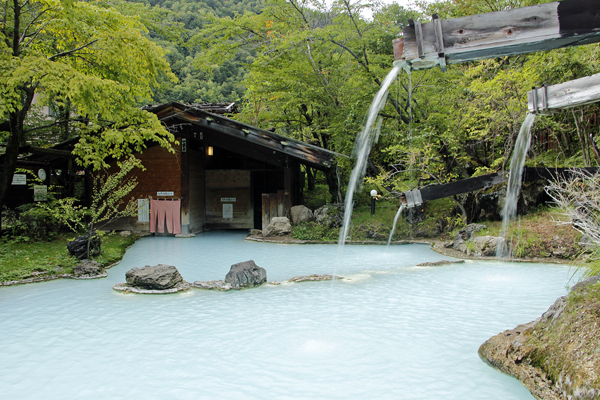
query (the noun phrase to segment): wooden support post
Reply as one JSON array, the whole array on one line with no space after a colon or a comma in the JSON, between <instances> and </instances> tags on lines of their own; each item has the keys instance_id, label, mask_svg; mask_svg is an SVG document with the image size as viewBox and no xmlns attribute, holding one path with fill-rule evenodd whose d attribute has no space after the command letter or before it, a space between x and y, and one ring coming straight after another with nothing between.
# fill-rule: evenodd
<instances>
[{"instance_id":1,"label":"wooden support post","mask_svg":"<svg viewBox=\"0 0 600 400\"><path fill-rule=\"evenodd\" d=\"M445 63L451 64L488 58L492 58L600 42L600 0L565 0L555 2L491 13L475 15L447 20L439 20L434 16L434 22L419 24L410 24L403 29L403 45L395 41L395 61L406 60L414 70L430 68L439 65L443 67Z\"/></svg>"},{"instance_id":2,"label":"wooden support post","mask_svg":"<svg viewBox=\"0 0 600 400\"><path fill-rule=\"evenodd\" d=\"M277 195L276 193L272 193L270 194L269 195L269 203L270 215L270 219L279 216L277 212Z\"/></svg>"},{"instance_id":3,"label":"wooden support post","mask_svg":"<svg viewBox=\"0 0 600 400\"><path fill-rule=\"evenodd\" d=\"M187 147L187 140L183 137L181 144L180 163L181 161L181 196L182 196L180 205L181 209L180 211L181 233L186 234L190 233L189 229L190 227L189 202L189 194L190 190L189 179L189 155Z\"/></svg>"},{"instance_id":4,"label":"wooden support post","mask_svg":"<svg viewBox=\"0 0 600 400\"><path fill-rule=\"evenodd\" d=\"M292 206L291 197L290 193L286 192L285 194L284 192L284 206L286 211L288 211L290 210Z\"/></svg>"},{"instance_id":5,"label":"wooden support post","mask_svg":"<svg viewBox=\"0 0 600 400\"><path fill-rule=\"evenodd\" d=\"M579 106L600 101L600 74L596 74L591 76L554 85L534 89L528 93L528 111L532 113L541 114L549 114L557 110Z\"/></svg>"},{"instance_id":6,"label":"wooden support post","mask_svg":"<svg viewBox=\"0 0 600 400\"><path fill-rule=\"evenodd\" d=\"M270 211L269 194L265 194L263 193L261 197L262 197L262 230L264 231L269 224L270 222Z\"/></svg>"},{"instance_id":7,"label":"wooden support post","mask_svg":"<svg viewBox=\"0 0 600 400\"><path fill-rule=\"evenodd\" d=\"M277 193L277 215L280 217L285 217L286 213L284 201L284 191L280 189Z\"/></svg>"},{"instance_id":8,"label":"wooden support post","mask_svg":"<svg viewBox=\"0 0 600 400\"><path fill-rule=\"evenodd\" d=\"M295 195L294 191L296 186L297 186L295 181L294 183L294 169L285 167L284 172L284 192L291 195L291 201L295 203ZM289 209L291 207L291 203L289 207L286 204L286 209Z\"/></svg>"}]
</instances>

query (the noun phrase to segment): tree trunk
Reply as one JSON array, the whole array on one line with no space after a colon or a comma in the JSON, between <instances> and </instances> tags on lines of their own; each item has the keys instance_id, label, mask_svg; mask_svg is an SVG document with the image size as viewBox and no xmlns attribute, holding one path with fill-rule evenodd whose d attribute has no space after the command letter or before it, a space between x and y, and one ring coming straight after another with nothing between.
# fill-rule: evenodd
<instances>
[{"instance_id":1,"label":"tree trunk","mask_svg":"<svg viewBox=\"0 0 600 400\"><path fill-rule=\"evenodd\" d=\"M9 114L9 136L7 141L4 162L0 179L0 210L3 208L7 192L12 182L19 154L19 147L24 138L24 121L33 100L33 96L35 92L34 88L29 87L22 90L22 100L23 108ZM0 218L0 229L2 228Z\"/></svg>"},{"instance_id":2,"label":"tree trunk","mask_svg":"<svg viewBox=\"0 0 600 400\"><path fill-rule=\"evenodd\" d=\"M306 167L307 183L307 187L309 191L313 191L315 189L316 183L316 172L313 171L310 167Z\"/></svg>"},{"instance_id":3,"label":"tree trunk","mask_svg":"<svg viewBox=\"0 0 600 400\"><path fill-rule=\"evenodd\" d=\"M340 190L339 179L339 170L338 165L329 169L326 173L326 178L332 203L342 203L342 198Z\"/></svg>"}]
</instances>

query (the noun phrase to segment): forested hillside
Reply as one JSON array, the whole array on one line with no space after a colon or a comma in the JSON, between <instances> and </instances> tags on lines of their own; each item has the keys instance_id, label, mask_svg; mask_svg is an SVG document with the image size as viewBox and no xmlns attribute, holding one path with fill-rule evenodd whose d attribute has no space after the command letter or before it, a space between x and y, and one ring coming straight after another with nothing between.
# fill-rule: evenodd
<instances>
[{"instance_id":1,"label":"forested hillside","mask_svg":"<svg viewBox=\"0 0 600 400\"><path fill-rule=\"evenodd\" d=\"M233 59L209 65L201 65L197 57L202 51L202 47L190 42L190 38L200 33L205 27L222 18L232 18L246 12L259 13L262 6L262 0L231 0L219 1L209 0L205 1L183 0L140 0L135 2L143 4L158 12L163 17L151 26L149 34L151 38L167 50L166 57L179 81L175 84L155 91L155 102L160 103L176 100L187 103L226 102L240 101L244 93L243 81L246 71L245 65L252 63L253 59L250 52L241 50Z\"/></svg>"}]
</instances>

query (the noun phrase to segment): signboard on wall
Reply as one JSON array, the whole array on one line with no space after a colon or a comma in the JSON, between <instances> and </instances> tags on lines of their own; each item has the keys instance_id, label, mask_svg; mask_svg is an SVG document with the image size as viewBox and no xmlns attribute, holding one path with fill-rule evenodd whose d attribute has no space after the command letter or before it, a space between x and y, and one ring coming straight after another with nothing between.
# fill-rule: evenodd
<instances>
[{"instance_id":1,"label":"signboard on wall","mask_svg":"<svg viewBox=\"0 0 600 400\"><path fill-rule=\"evenodd\" d=\"M27 183L26 174L14 174L13 176L12 185L26 185Z\"/></svg>"},{"instance_id":2,"label":"signboard on wall","mask_svg":"<svg viewBox=\"0 0 600 400\"><path fill-rule=\"evenodd\" d=\"M47 201L47 185L37 185L35 186L34 187L34 201Z\"/></svg>"},{"instance_id":3,"label":"signboard on wall","mask_svg":"<svg viewBox=\"0 0 600 400\"><path fill-rule=\"evenodd\" d=\"M223 218L226 219L233 219L233 204L223 204Z\"/></svg>"},{"instance_id":4,"label":"signboard on wall","mask_svg":"<svg viewBox=\"0 0 600 400\"><path fill-rule=\"evenodd\" d=\"M158 191L157 194L157 196L174 196L174 192L172 191Z\"/></svg>"},{"instance_id":5,"label":"signboard on wall","mask_svg":"<svg viewBox=\"0 0 600 400\"><path fill-rule=\"evenodd\" d=\"M147 199L138 199L138 222L149 222L150 220L150 215L149 200Z\"/></svg>"}]
</instances>

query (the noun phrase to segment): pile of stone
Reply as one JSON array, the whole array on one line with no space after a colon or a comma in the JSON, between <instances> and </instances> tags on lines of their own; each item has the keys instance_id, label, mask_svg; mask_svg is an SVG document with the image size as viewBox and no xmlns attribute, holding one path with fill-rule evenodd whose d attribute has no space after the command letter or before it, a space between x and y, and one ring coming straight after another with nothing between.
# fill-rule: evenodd
<instances>
[{"instance_id":1,"label":"pile of stone","mask_svg":"<svg viewBox=\"0 0 600 400\"><path fill-rule=\"evenodd\" d=\"M81 263L74 267L73 268L73 279L94 279L107 277L108 273L102 268L101 264L95 261L87 259L83 259Z\"/></svg>"},{"instance_id":2,"label":"pile of stone","mask_svg":"<svg viewBox=\"0 0 600 400\"><path fill-rule=\"evenodd\" d=\"M328 204L313 211L308 207L301 205L291 207L289 213L289 217L275 217L271 219L269 224L263 231L257 230L252 230L250 235L261 235L267 237L290 235L292 226L308 222L314 222L332 228L338 228L342 226L344 210L344 204Z\"/></svg>"},{"instance_id":3,"label":"pile of stone","mask_svg":"<svg viewBox=\"0 0 600 400\"><path fill-rule=\"evenodd\" d=\"M267 277L266 271L264 268L257 266L253 260L249 260L232 265L224 280L212 281L197 281L193 283L194 287L203 289L229 291L230 290L237 290L259 286L267 282Z\"/></svg>"},{"instance_id":4,"label":"pile of stone","mask_svg":"<svg viewBox=\"0 0 600 400\"><path fill-rule=\"evenodd\" d=\"M337 280L341 280L345 278L338 276L323 274L311 274L313 275L304 276L300 276L294 277L288 280L287 282L294 283L312 281L329 281L334 279Z\"/></svg>"},{"instance_id":5,"label":"pile of stone","mask_svg":"<svg viewBox=\"0 0 600 400\"><path fill-rule=\"evenodd\" d=\"M169 265L159 264L154 266L146 266L142 268L133 268L126 273L126 282L114 285L113 289L119 291L144 294L165 294L178 292L188 290L190 286L182 277L176 267Z\"/></svg>"},{"instance_id":6,"label":"pile of stone","mask_svg":"<svg viewBox=\"0 0 600 400\"><path fill-rule=\"evenodd\" d=\"M473 236L478 232L486 228L486 225L478 224L469 224L455 235L454 242L449 246L456 250L460 251L469 256L486 257L484 256L492 257L496 256L498 247L504 242L504 239L500 237L488 236Z\"/></svg>"}]
</instances>

